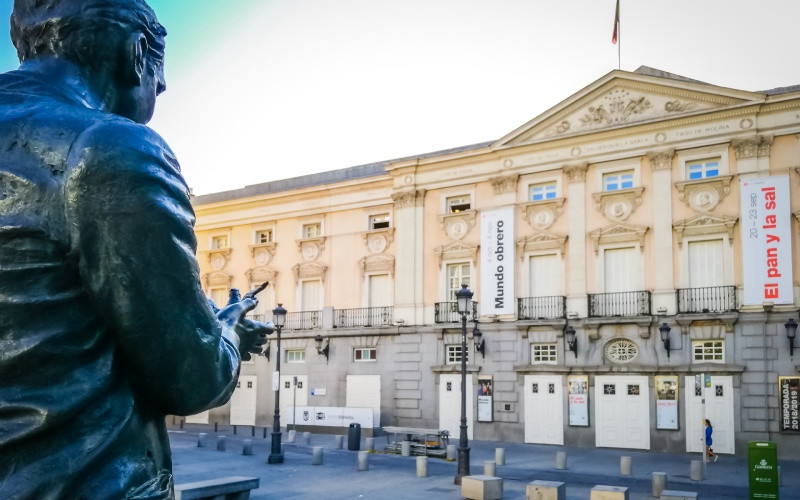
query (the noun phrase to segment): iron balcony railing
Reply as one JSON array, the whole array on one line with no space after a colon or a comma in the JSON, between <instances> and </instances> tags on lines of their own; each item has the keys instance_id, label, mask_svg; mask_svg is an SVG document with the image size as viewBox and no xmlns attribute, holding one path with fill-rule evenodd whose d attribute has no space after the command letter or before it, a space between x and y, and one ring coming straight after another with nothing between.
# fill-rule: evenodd
<instances>
[{"instance_id":1,"label":"iron balcony railing","mask_svg":"<svg viewBox=\"0 0 800 500\"><path fill-rule=\"evenodd\" d=\"M290 312L286 314L285 325L284 329L289 330L308 330L321 328L321 311L302 311L300 312Z\"/></svg>"},{"instance_id":2,"label":"iron balcony railing","mask_svg":"<svg viewBox=\"0 0 800 500\"><path fill-rule=\"evenodd\" d=\"M543 297L527 297L518 299L518 311L517 313L518 319L524 320L537 319L552 319L565 318L566 304L566 298L563 296L545 296Z\"/></svg>"},{"instance_id":3,"label":"iron balcony railing","mask_svg":"<svg viewBox=\"0 0 800 500\"><path fill-rule=\"evenodd\" d=\"M335 320L334 326L338 328L359 327L367 327L391 325L393 321L393 306L385 307L352 308L335 310L334 318Z\"/></svg>"},{"instance_id":4,"label":"iron balcony railing","mask_svg":"<svg viewBox=\"0 0 800 500\"><path fill-rule=\"evenodd\" d=\"M452 302L439 302L435 303L435 317L434 319L435 323L456 323L461 321L461 317L458 311L458 303L454 301ZM478 302L474 301L472 303L472 309L471 318L477 318Z\"/></svg>"},{"instance_id":5,"label":"iron balcony railing","mask_svg":"<svg viewBox=\"0 0 800 500\"><path fill-rule=\"evenodd\" d=\"M629 292L620 292L593 294L589 294L589 317L630 316L650 315L650 291L631 291Z\"/></svg>"},{"instance_id":6,"label":"iron balcony railing","mask_svg":"<svg viewBox=\"0 0 800 500\"><path fill-rule=\"evenodd\" d=\"M678 313L718 313L735 311L737 308L737 299L735 286L715 286L713 287L687 288L677 290L678 294Z\"/></svg>"},{"instance_id":7,"label":"iron balcony railing","mask_svg":"<svg viewBox=\"0 0 800 500\"><path fill-rule=\"evenodd\" d=\"M266 314L249 314L247 317L255 321L262 322L271 322L273 317L272 313L270 312Z\"/></svg>"}]
</instances>

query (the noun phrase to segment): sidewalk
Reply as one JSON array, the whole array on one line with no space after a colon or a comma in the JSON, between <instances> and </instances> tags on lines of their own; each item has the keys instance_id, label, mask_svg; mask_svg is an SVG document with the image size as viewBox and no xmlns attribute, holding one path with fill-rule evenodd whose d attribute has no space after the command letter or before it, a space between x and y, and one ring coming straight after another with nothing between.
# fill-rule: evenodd
<instances>
[{"instance_id":1,"label":"sidewalk","mask_svg":"<svg viewBox=\"0 0 800 500\"><path fill-rule=\"evenodd\" d=\"M347 436L344 449L337 449L334 435L312 434L310 446L302 444L302 433L298 433L296 443L283 443L285 463L277 465L266 465L270 449L270 433L265 440L261 430L252 438L249 429L241 428L236 436L229 427L216 433L204 426L188 426L183 430L171 428L169 434L173 452L175 484L234 475L259 477L262 485L250 495L252 499L303 498L328 499L460 499L460 488L453 484L457 463L432 458L428 459L428 478L417 478L415 458L377 452L370 454L370 471L357 472L357 452L347 450ZM650 499L651 472L658 471L667 473L667 488L698 492L700 499L745 499L749 498L746 459L721 454L718 462L707 464L707 480L698 482L689 479L690 461L699 459L699 454L673 454L628 450L583 448L483 441L471 441L471 473L482 474L484 461L495 459L495 447L505 447L506 465L497 466L496 474L504 479L504 498L524 498L526 485L536 479L566 482L568 499L588 499L593 485L602 484L629 487L630 499ZM800 460L781 461L783 486L779 489L781 500L800 500ZM632 476L620 476L619 462L623 454L632 458ZM311 465L312 446L324 446L324 463L320 466ZM556 451L567 452L567 470L556 470L554 466ZM253 439L253 456L242 456L243 439ZM217 435L226 435L226 452L215 451ZM198 432L207 432L206 447L197 448ZM381 451L387 442L385 436L375 437L375 447ZM361 450L365 450L365 437L361 438Z\"/></svg>"}]
</instances>

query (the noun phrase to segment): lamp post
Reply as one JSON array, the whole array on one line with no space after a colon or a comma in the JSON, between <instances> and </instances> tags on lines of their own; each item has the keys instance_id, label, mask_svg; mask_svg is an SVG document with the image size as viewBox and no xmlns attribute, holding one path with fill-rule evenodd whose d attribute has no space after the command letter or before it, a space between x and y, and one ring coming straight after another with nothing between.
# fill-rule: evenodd
<instances>
[{"instance_id":1,"label":"lamp post","mask_svg":"<svg viewBox=\"0 0 800 500\"><path fill-rule=\"evenodd\" d=\"M273 321L277 331L276 368L273 377L275 396L275 403L273 425L273 430L271 436L271 451L267 461L268 464L278 464L284 462L284 456L281 450L280 411L279 403L280 395L280 370L281 352L280 347L281 335L281 331L284 325L287 312L279 302L278 306L273 311Z\"/></svg>"},{"instance_id":2,"label":"lamp post","mask_svg":"<svg viewBox=\"0 0 800 500\"><path fill-rule=\"evenodd\" d=\"M670 357L670 350L671 352L670 343L670 337L671 327L664 322L659 328L660 336L666 350L668 358Z\"/></svg>"},{"instance_id":3,"label":"lamp post","mask_svg":"<svg viewBox=\"0 0 800 500\"><path fill-rule=\"evenodd\" d=\"M793 357L794 341L796 334L796 332L798 325L793 318L790 318L784 326L785 326L787 337L789 341L790 349L790 357Z\"/></svg>"},{"instance_id":4,"label":"lamp post","mask_svg":"<svg viewBox=\"0 0 800 500\"><path fill-rule=\"evenodd\" d=\"M461 406L460 435L458 451L458 459L457 474L454 479L454 484L461 484L463 476L470 476L470 450L468 445L467 430L466 407L466 372L467 344L466 338L467 332L467 314L471 313L473 292L468 289L466 284L462 284L462 288L456 293L458 311L461 316L462 328L461 365Z\"/></svg>"}]
</instances>

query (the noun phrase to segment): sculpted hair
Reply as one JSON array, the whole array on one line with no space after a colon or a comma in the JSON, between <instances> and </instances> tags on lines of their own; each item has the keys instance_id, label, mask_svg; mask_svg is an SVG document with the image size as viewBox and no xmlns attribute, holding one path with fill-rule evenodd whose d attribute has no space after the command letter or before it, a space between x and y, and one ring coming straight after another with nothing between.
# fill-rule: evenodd
<instances>
[{"instance_id":1,"label":"sculpted hair","mask_svg":"<svg viewBox=\"0 0 800 500\"><path fill-rule=\"evenodd\" d=\"M163 59L166 30L157 20L151 8L143 0L90 0L86 1L66 0L16 0L10 21L12 42L16 48L20 62L44 56L53 56L69 60L81 66L96 69L116 61L125 42L132 33L145 34L151 55ZM53 16L47 16L47 12L52 12Z\"/></svg>"}]
</instances>

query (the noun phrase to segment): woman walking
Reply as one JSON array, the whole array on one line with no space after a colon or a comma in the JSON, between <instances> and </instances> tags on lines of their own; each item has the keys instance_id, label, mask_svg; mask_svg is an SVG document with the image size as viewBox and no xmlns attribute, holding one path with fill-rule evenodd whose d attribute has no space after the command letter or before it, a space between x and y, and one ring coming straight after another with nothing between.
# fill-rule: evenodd
<instances>
[{"instance_id":1,"label":"woman walking","mask_svg":"<svg viewBox=\"0 0 800 500\"><path fill-rule=\"evenodd\" d=\"M718 459L718 455L714 453L712 447L711 447L713 442L712 439L713 428L711 424L709 419L705 419L705 439L706 449L705 460L707 463L712 456L715 463Z\"/></svg>"}]
</instances>

